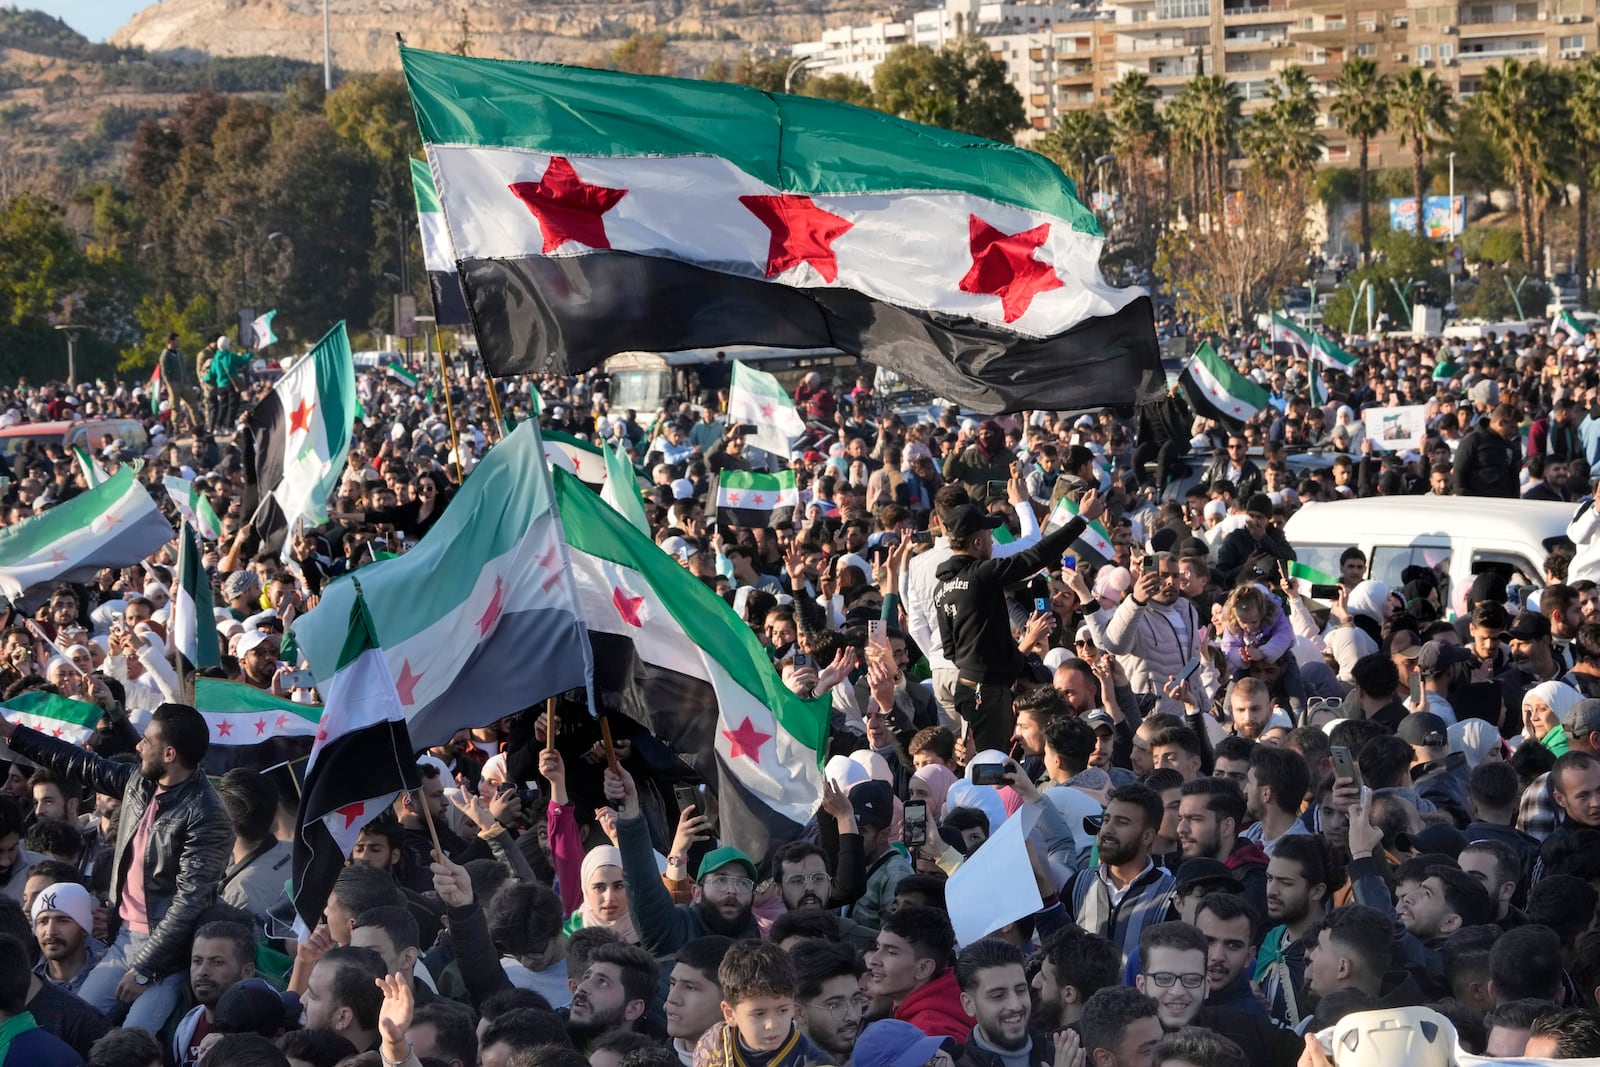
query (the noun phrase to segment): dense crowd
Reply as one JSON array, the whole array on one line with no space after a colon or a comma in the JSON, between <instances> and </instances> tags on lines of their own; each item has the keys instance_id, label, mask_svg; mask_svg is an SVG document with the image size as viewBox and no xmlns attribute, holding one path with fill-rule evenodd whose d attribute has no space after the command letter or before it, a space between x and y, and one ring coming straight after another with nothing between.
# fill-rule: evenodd
<instances>
[{"instance_id":1,"label":"dense crowd","mask_svg":"<svg viewBox=\"0 0 1600 1067\"><path fill-rule=\"evenodd\" d=\"M878 393L871 377L800 376L792 397L811 430L792 458L801 505L768 528L717 525L714 479L767 461L724 416L730 380L723 360L687 375L682 402L652 413L613 409L604 374L508 380L438 379L359 374L363 417L326 525L296 530L286 553L264 552L248 520L259 497L239 423L272 376L221 341L189 357L169 348L162 397L116 382L0 385L0 430L48 420L136 419L150 434L144 450L115 435L92 442L91 459L110 469L133 460L164 509L166 476L195 481L222 521L204 550L228 679L307 701L284 629L335 579L421 541L509 420L621 446L639 469L654 539L746 622L794 692L831 698L822 794L804 835L752 856L718 838L716 791L638 730L620 729L614 771L592 722L561 719L550 742L544 702L419 755L420 786L362 829L314 929L294 932L287 897L298 794L295 766L206 773L210 731L169 665L175 550L8 608L0 636L0 704L39 690L97 704L104 715L83 747L4 721L8 773L0 789L0 1065L448 1065L452 1067L1230 1067L1355 1062L1358 1039L1321 1040L1348 1025L1412 1033L1407 1056L1600 1058L1600 554L1591 543L1593 470L1600 461L1600 341L1555 345L1543 333L1470 342L1375 340L1347 376L1271 353L1255 334L1217 340L1221 355L1268 390L1269 406L1242 426L1196 418L1181 392L1148 397L1131 413L981 417ZM1354 497L1426 494L1571 502L1575 543L1552 545L1536 590L1508 588L1506 575L1416 565L1391 587L1353 546L1311 595L1292 577L1288 517ZM959 911L945 889L1015 819L1041 907L995 920ZM0 529L23 523L89 488L85 462L51 442L0 456ZM1396 452L1365 441L1364 410L1426 403L1426 437Z\"/></svg>"}]
</instances>

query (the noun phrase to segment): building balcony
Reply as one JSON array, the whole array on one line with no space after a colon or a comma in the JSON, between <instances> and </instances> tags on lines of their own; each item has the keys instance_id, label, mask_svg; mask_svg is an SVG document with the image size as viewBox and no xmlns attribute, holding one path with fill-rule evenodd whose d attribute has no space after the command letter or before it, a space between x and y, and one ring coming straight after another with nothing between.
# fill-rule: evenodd
<instances>
[{"instance_id":1,"label":"building balcony","mask_svg":"<svg viewBox=\"0 0 1600 1067\"><path fill-rule=\"evenodd\" d=\"M1137 37L1129 35L1119 35L1116 44L1116 52L1122 53L1178 54L1186 52L1193 47L1182 37Z\"/></svg>"},{"instance_id":2,"label":"building balcony","mask_svg":"<svg viewBox=\"0 0 1600 1067\"><path fill-rule=\"evenodd\" d=\"M1549 53L1548 45L1544 43L1522 42L1486 42L1484 47L1472 50L1465 48L1460 49L1457 54L1462 64L1477 61L1498 61L1506 58L1529 59L1543 58Z\"/></svg>"}]
</instances>

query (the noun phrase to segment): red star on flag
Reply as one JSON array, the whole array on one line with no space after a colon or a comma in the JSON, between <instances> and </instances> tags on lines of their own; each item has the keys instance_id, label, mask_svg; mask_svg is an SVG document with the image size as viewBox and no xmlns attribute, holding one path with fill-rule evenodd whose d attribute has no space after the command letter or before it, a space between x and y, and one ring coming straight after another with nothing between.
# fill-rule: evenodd
<instances>
[{"instance_id":1,"label":"red star on flag","mask_svg":"<svg viewBox=\"0 0 1600 1067\"><path fill-rule=\"evenodd\" d=\"M63 564L67 561L67 554L62 550L56 549L52 551L50 562L53 566Z\"/></svg>"},{"instance_id":2,"label":"red star on flag","mask_svg":"<svg viewBox=\"0 0 1600 1067\"><path fill-rule=\"evenodd\" d=\"M344 817L344 829L348 830L365 816L365 802L356 802L337 809L333 814Z\"/></svg>"},{"instance_id":3,"label":"red star on flag","mask_svg":"<svg viewBox=\"0 0 1600 1067\"><path fill-rule=\"evenodd\" d=\"M267 723L264 717L257 720L255 724L258 736L264 736L267 724Z\"/></svg>"},{"instance_id":4,"label":"red star on flag","mask_svg":"<svg viewBox=\"0 0 1600 1067\"><path fill-rule=\"evenodd\" d=\"M516 182L509 186L510 191L529 208L539 221L545 254L552 253L570 240L594 248L611 248L602 217L627 194L628 190L585 184L567 159L558 156L552 158L540 182Z\"/></svg>"},{"instance_id":5,"label":"red star on flag","mask_svg":"<svg viewBox=\"0 0 1600 1067\"><path fill-rule=\"evenodd\" d=\"M414 690L416 686L426 672L413 672L408 659L403 661L401 673L395 684L402 705L411 706L415 704Z\"/></svg>"},{"instance_id":6,"label":"red star on flag","mask_svg":"<svg viewBox=\"0 0 1600 1067\"><path fill-rule=\"evenodd\" d=\"M763 733L755 729L747 715L738 730L726 730L720 731L730 744L730 758L735 759L746 755L759 765L759 751L762 745L772 739L772 735Z\"/></svg>"},{"instance_id":7,"label":"red star on flag","mask_svg":"<svg viewBox=\"0 0 1600 1067\"><path fill-rule=\"evenodd\" d=\"M767 419L771 419L775 413L775 405L771 402L762 402L759 406L762 416Z\"/></svg>"},{"instance_id":8,"label":"red star on flag","mask_svg":"<svg viewBox=\"0 0 1600 1067\"><path fill-rule=\"evenodd\" d=\"M113 513L107 512L103 517L106 529L108 530L121 524L123 520Z\"/></svg>"},{"instance_id":9,"label":"red star on flag","mask_svg":"<svg viewBox=\"0 0 1600 1067\"><path fill-rule=\"evenodd\" d=\"M1047 240L1050 224L1046 223L1020 233L1007 235L974 214L970 216L970 246L974 264L958 285L963 292L979 295L993 295L1001 298L1005 322L1012 322L1025 314L1037 294L1064 286L1052 267L1034 258L1034 252Z\"/></svg>"},{"instance_id":10,"label":"red star on flag","mask_svg":"<svg viewBox=\"0 0 1600 1067\"><path fill-rule=\"evenodd\" d=\"M59 738L63 736L64 731L63 727L58 726L51 731L53 737Z\"/></svg>"},{"instance_id":11,"label":"red star on flag","mask_svg":"<svg viewBox=\"0 0 1600 1067\"><path fill-rule=\"evenodd\" d=\"M282 714L275 720L274 727L278 730L283 730L288 722L288 717L286 714Z\"/></svg>"},{"instance_id":12,"label":"red star on flag","mask_svg":"<svg viewBox=\"0 0 1600 1067\"><path fill-rule=\"evenodd\" d=\"M571 459L575 473L581 473L582 465L581 456L573 455Z\"/></svg>"},{"instance_id":13,"label":"red star on flag","mask_svg":"<svg viewBox=\"0 0 1600 1067\"><path fill-rule=\"evenodd\" d=\"M503 603L503 579L497 575L491 600L484 613L477 622L480 633L480 639L486 636L493 627L500 615Z\"/></svg>"},{"instance_id":14,"label":"red star on flag","mask_svg":"<svg viewBox=\"0 0 1600 1067\"><path fill-rule=\"evenodd\" d=\"M619 586L614 588L613 603L623 621L629 625L639 629L643 625L640 610L644 602L644 597L631 597Z\"/></svg>"},{"instance_id":15,"label":"red star on flag","mask_svg":"<svg viewBox=\"0 0 1600 1067\"><path fill-rule=\"evenodd\" d=\"M552 545L546 554L538 558L538 567L547 574L541 584L541 592L547 592L561 581L562 573L558 547Z\"/></svg>"},{"instance_id":16,"label":"red star on flag","mask_svg":"<svg viewBox=\"0 0 1600 1067\"><path fill-rule=\"evenodd\" d=\"M765 498L763 494L757 493L754 497L754 504L759 507L764 503Z\"/></svg>"},{"instance_id":17,"label":"red star on flag","mask_svg":"<svg viewBox=\"0 0 1600 1067\"><path fill-rule=\"evenodd\" d=\"M230 736L234 725L229 720L223 719L218 722L217 727L217 732L219 737Z\"/></svg>"},{"instance_id":18,"label":"red star on flag","mask_svg":"<svg viewBox=\"0 0 1600 1067\"><path fill-rule=\"evenodd\" d=\"M815 205L809 197L784 194L775 196L747 195L738 199L771 231L765 275L771 278L803 263L809 263L827 283L834 283L838 273L837 257L832 247L834 241L852 228L852 223Z\"/></svg>"},{"instance_id":19,"label":"red star on flag","mask_svg":"<svg viewBox=\"0 0 1600 1067\"><path fill-rule=\"evenodd\" d=\"M309 430L309 415L316 405L309 403L306 398L302 397L299 406L291 412L291 433Z\"/></svg>"},{"instance_id":20,"label":"red star on flag","mask_svg":"<svg viewBox=\"0 0 1600 1067\"><path fill-rule=\"evenodd\" d=\"M730 491L728 495L728 503L730 506L737 507L741 502L741 497L737 491Z\"/></svg>"},{"instance_id":21,"label":"red star on flag","mask_svg":"<svg viewBox=\"0 0 1600 1067\"><path fill-rule=\"evenodd\" d=\"M314 738L314 747L319 747L327 741L328 735L326 724L319 723L319 726Z\"/></svg>"}]
</instances>

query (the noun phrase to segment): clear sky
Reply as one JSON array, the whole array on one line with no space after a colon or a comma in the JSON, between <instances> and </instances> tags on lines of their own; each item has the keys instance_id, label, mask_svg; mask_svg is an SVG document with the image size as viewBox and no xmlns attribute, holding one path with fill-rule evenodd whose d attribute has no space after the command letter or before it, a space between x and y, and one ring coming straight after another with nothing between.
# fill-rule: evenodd
<instances>
[{"instance_id":1,"label":"clear sky","mask_svg":"<svg viewBox=\"0 0 1600 1067\"><path fill-rule=\"evenodd\" d=\"M17 7L38 9L63 19L70 25L93 41L102 42L129 20L133 14L149 4L153 0L12 0Z\"/></svg>"}]
</instances>

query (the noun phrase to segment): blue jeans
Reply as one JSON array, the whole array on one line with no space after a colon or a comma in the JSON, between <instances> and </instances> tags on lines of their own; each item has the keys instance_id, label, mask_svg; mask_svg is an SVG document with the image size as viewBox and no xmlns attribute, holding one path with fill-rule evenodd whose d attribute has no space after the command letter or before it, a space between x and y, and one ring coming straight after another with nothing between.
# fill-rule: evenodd
<instances>
[{"instance_id":1,"label":"blue jeans","mask_svg":"<svg viewBox=\"0 0 1600 1067\"><path fill-rule=\"evenodd\" d=\"M148 938L149 934L133 933L124 927L80 988L78 996L110 1019L115 1019L113 1011L122 1007L116 999L116 988L129 969L129 961ZM158 1033L180 1003L184 974L178 973L152 982L132 1005L128 1005L124 1026L141 1028L152 1034Z\"/></svg>"}]
</instances>

